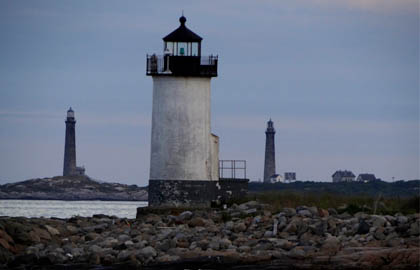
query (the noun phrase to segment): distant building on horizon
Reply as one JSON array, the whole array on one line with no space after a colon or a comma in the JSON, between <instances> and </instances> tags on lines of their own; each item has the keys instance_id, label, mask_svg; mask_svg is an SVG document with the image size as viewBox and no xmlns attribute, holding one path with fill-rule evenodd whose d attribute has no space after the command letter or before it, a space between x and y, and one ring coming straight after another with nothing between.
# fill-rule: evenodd
<instances>
[{"instance_id":1,"label":"distant building on horizon","mask_svg":"<svg viewBox=\"0 0 420 270\"><path fill-rule=\"evenodd\" d=\"M351 171L343 170L345 171L339 170L332 175L332 180L334 183L341 182L351 182L355 180L355 176Z\"/></svg>"},{"instance_id":2,"label":"distant building on horizon","mask_svg":"<svg viewBox=\"0 0 420 270\"><path fill-rule=\"evenodd\" d=\"M67 112L67 117L65 122L66 124L65 140L64 159L63 172L63 176L81 175L85 175L85 167L76 167L76 148L75 127L76 121L74 116L74 112L71 107Z\"/></svg>"},{"instance_id":3,"label":"distant building on horizon","mask_svg":"<svg viewBox=\"0 0 420 270\"><path fill-rule=\"evenodd\" d=\"M271 119L267 122L266 137L265 152L264 173L264 177L263 182L266 183L271 183L272 175L276 175L275 154L275 130L273 125L273 121Z\"/></svg>"},{"instance_id":4,"label":"distant building on horizon","mask_svg":"<svg viewBox=\"0 0 420 270\"><path fill-rule=\"evenodd\" d=\"M283 179L282 175L278 174L273 174L270 178L269 184L270 183L277 183L282 182L280 183L284 182L284 177Z\"/></svg>"},{"instance_id":5,"label":"distant building on horizon","mask_svg":"<svg viewBox=\"0 0 420 270\"><path fill-rule=\"evenodd\" d=\"M284 181L287 182L296 181L296 172L285 172L284 175Z\"/></svg>"},{"instance_id":6,"label":"distant building on horizon","mask_svg":"<svg viewBox=\"0 0 420 270\"><path fill-rule=\"evenodd\" d=\"M366 182L364 183L371 182L379 180L376 178L374 174L364 173L363 174L359 174L357 178L357 181L362 182Z\"/></svg>"}]
</instances>

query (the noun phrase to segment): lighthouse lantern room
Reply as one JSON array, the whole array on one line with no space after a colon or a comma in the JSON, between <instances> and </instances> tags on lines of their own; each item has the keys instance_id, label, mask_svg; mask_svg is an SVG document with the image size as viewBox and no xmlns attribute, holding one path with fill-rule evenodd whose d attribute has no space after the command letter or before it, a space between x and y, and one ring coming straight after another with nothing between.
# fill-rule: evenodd
<instances>
[{"instance_id":1,"label":"lighthouse lantern room","mask_svg":"<svg viewBox=\"0 0 420 270\"><path fill-rule=\"evenodd\" d=\"M163 38L164 44L164 54L159 56L155 54L147 56L147 69L146 74L150 76L164 75L183 76L192 76L217 77L217 65L218 57L213 55L205 56L201 56L201 44L202 38L186 27L186 18L183 16L179 18L180 26L172 32Z\"/></svg>"}]
</instances>

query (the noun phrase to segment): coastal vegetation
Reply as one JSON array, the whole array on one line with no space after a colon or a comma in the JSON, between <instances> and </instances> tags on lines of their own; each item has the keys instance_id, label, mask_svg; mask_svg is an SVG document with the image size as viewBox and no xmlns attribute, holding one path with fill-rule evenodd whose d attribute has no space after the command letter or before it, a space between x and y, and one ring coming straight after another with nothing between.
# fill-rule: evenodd
<instances>
[{"instance_id":1,"label":"coastal vegetation","mask_svg":"<svg viewBox=\"0 0 420 270\"><path fill-rule=\"evenodd\" d=\"M325 192L323 193L287 191L264 191L266 192L251 193L248 197L243 199L244 201L252 199L256 200L271 206L271 207L275 212L285 207L296 207L300 205L313 206L327 209L330 208L335 208L340 213L348 212L349 214L353 214L360 212L371 214L393 215L397 213L408 214L420 213L420 196L404 197L383 197L380 193L376 196L362 195L345 195L329 193Z\"/></svg>"},{"instance_id":2,"label":"coastal vegetation","mask_svg":"<svg viewBox=\"0 0 420 270\"><path fill-rule=\"evenodd\" d=\"M296 207L300 205L314 206L326 209L331 208L335 209L340 213L346 212L350 214L361 212L368 214L372 214L393 215L397 213L406 214L420 213L420 195L419 197L420 180L412 180L410 181L398 181L391 183L380 181L374 181L366 183L360 182L347 182L336 183L326 182L298 181L290 183L276 183L272 184L252 182L248 183L250 192L248 197L242 199L231 203L244 202L250 200L256 200L269 205L275 211L287 207Z\"/></svg>"},{"instance_id":3,"label":"coastal vegetation","mask_svg":"<svg viewBox=\"0 0 420 270\"><path fill-rule=\"evenodd\" d=\"M411 197L419 195L420 189L420 180L388 182L378 180L365 183L363 182L341 182L337 183L327 182L301 181L297 181L289 183L277 183L271 184L271 183L249 182L249 190L252 192L271 191L275 190L293 192L327 193L350 196L367 196L374 197L380 194L384 197Z\"/></svg>"}]
</instances>

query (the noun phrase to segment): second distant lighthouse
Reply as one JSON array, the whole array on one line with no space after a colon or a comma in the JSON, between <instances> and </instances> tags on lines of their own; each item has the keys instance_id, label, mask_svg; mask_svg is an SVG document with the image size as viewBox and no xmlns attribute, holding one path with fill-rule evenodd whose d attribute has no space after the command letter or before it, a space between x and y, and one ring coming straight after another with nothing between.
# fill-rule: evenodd
<instances>
[{"instance_id":1,"label":"second distant lighthouse","mask_svg":"<svg viewBox=\"0 0 420 270\"><path fill-rule=\"evenodd\" d=\"M270 178L276 173L275 156L275 131L272 120L271 119L267 122L266 137L265 153L264 174L264 183L270 183Z\"/></svg>"},{"instance_id":2,"label":"second distant lighthouse","mask_svg":"<svg viewBox=\"0 0 420 270\"><path fill-rule=\"evenodd\" d=\"M64 162L63 171L63 176L85 175L85 167L76 167L76 139L75 128L76 122L73 109L71 107L67 112L67 116L65 122L66 126L65 137Z\"/></svg>"}]
</instances>

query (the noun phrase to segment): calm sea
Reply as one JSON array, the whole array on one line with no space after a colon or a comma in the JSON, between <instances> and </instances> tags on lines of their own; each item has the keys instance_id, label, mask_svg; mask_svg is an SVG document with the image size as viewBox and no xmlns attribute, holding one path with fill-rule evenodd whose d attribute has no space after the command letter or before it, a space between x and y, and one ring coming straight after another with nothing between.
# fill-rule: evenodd
<instances>
[{"instance_id":1,"label":"calm sea","mask_svg":"<svg viewBox=\"0 0 420 270\"><path fill-rule=\"evenodd\" d=\"M136 211L137 207L143 207L147 206L147 202L117 201L71 201L49 200L0 200L0 216L8 216L15 217L19 216L28 217L46 217L69 218L76 215L81 216L89 217L95 214L103 214L111 216L114 215L123 218L136 218Z\"/></svg>"}]
</instances>

